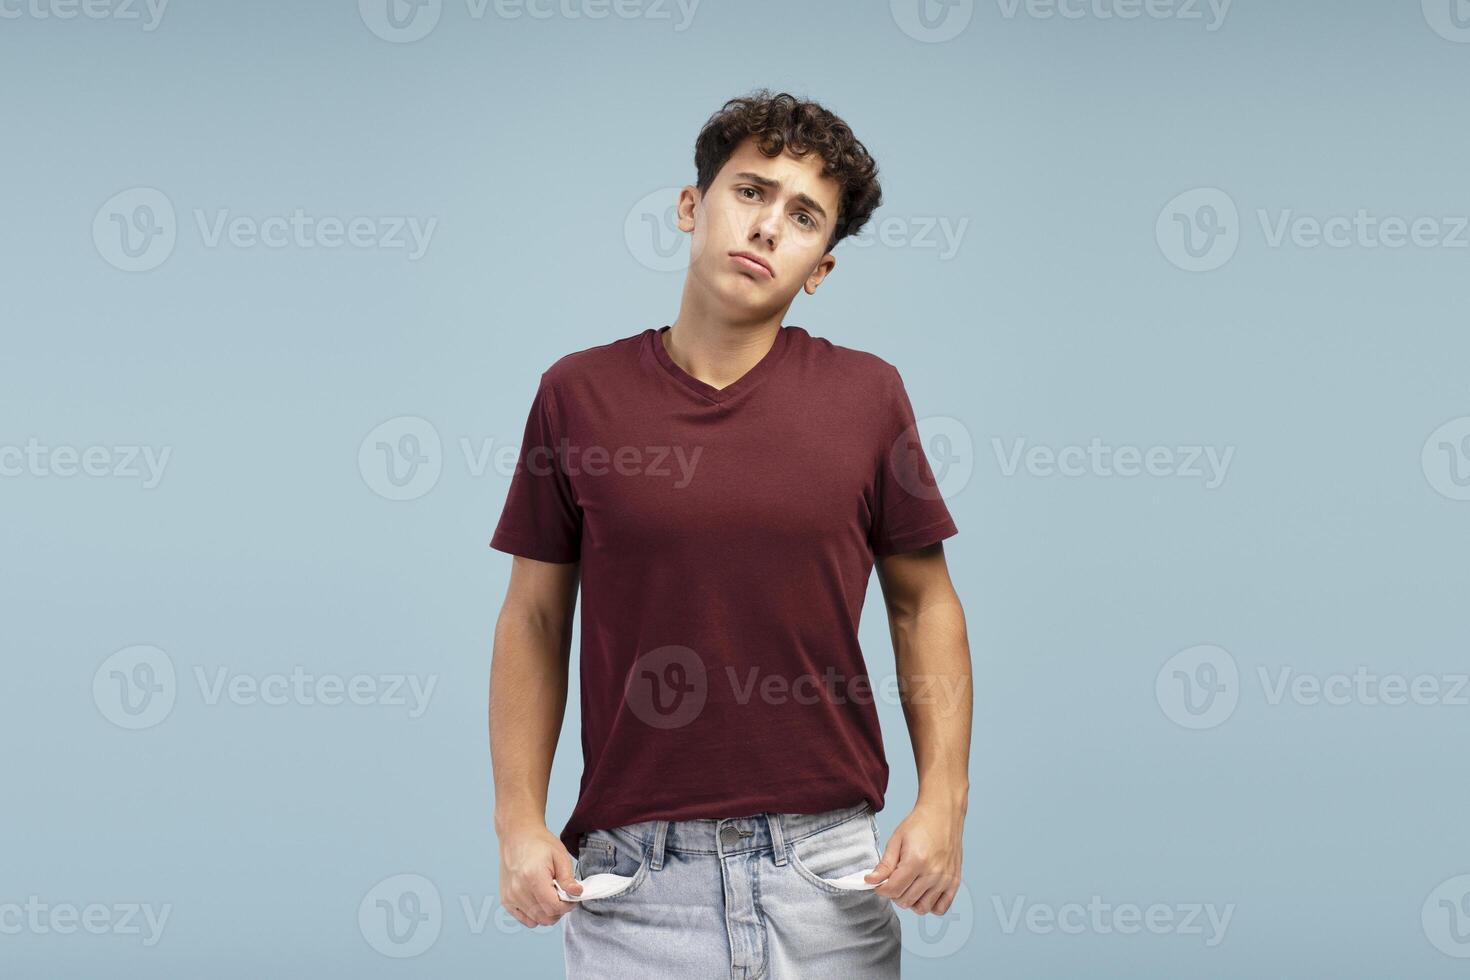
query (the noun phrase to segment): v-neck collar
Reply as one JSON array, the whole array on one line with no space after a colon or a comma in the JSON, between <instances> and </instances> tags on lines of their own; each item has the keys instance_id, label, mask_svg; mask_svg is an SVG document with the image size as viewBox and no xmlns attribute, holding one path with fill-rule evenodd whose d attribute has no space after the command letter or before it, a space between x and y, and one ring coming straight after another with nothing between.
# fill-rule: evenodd
<instances>
[{"instance_id":1,"label":"v-neck collar","mask_svg":"<svg viewBox=\"0 0 1470 980\"><path fill-rule=\"evenodd\" d=\"M670 324L649 331L649 338L654 356L658 362L672 377L697 394L716 404L721 404L754 387L764 379L786 351L792 328L783 325L778 331L770 348L760 360L736 380L722 388L716 388L693 376L678 365L669 354L664 344L664 336L671 328Z\"/></svg>"}]
</instances>

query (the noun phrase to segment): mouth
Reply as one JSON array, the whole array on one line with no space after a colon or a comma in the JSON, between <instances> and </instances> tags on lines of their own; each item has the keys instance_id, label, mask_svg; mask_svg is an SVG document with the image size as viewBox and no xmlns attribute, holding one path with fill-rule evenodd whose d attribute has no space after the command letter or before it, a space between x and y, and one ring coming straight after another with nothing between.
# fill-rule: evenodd
<instances>
[{"instance_id":1,"label":"mouth","mask_svg":"<svg viewBox=\"0 0 1470 980\"><path fill-rule=\"evenodd\" d=\"M729 254L737 266L745 270L766 278L773 279L775 274L769 264L748 252L733 252Z\"/></svg>"}]
</instances>

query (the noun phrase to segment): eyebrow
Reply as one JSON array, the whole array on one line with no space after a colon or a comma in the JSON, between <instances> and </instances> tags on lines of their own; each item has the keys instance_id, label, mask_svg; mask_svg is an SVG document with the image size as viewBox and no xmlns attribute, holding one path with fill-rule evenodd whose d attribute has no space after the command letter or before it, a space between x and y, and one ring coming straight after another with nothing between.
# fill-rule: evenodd
<instances>
[{"instance_id":1,"label":"eyebrow","mask_svg":"<svg viewBox=\"0 0 1470 980\"><path fill-rule=\"evenodd\" d=\"M744 180L770 190L779 191L782 185L780 181L749 172L739 172L734 175L734 179ZM824 219L828 217L824 208L816 201L805 193L797 193L794 199L810 209L816 212Z\"/></svg>"}]
</instances>

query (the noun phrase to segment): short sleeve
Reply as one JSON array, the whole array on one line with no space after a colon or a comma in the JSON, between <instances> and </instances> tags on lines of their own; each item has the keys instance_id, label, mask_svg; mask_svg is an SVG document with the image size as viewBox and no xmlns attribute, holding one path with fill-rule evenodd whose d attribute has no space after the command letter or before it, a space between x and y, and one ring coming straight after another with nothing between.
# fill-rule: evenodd
<instances>
[{"instance_id":1,"label":"short sleeve","mask_svg":"<svg viewBox=\"0 0 1470 980\"><path fill-rule=\"evenodd\" d=\"M870 528L869 545L877 557L921 549L958 533L936 481L924 449L911 405L901 378L896 369L892 370L883 398L883 441L879 448L881 456L876 483L876 508Z\"/></svg>"},{"instance_id":2,"label":"short sleeve","mask_svg":"<svg viewBox=\"0 0 1470 980\"><path fill-rule=\"evenodd\" d=\"M489 544L494 549L544 562L565 563L578 561L580 556L582 514L564 464L564 457L556 451L562 440L553 392L543 375L530 409L516 466L501 516Z\"/></svg>"}]
</instances>

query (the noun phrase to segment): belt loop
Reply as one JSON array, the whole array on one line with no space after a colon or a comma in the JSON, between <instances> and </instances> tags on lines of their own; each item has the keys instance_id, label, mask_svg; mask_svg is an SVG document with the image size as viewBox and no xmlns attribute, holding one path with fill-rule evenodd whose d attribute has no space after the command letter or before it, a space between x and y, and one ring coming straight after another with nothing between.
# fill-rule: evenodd
<instances>
[{"instance_id":1,"label":"belt loop","mask_svg":"<svg viewBox=\"0 0 1470 980\"><path fill-rule=\"evenodd\" d=\"M786 844L782 828L781 817L779 813L766 813L772 841L773 855L776 866L781 867L787 863Z\"/></svg>"},{"instance_id":2,"label":"belt loop","mask_svg":"<svg viewBox=\"0 0 1470 980\"><path fill-rule=\"evenodd\" d=\"M651 869L656 871L662 869L664 854L664 848L669 822L665 819L657 820L652 848L650 863Z\"/></svg>"}]
</instances>

